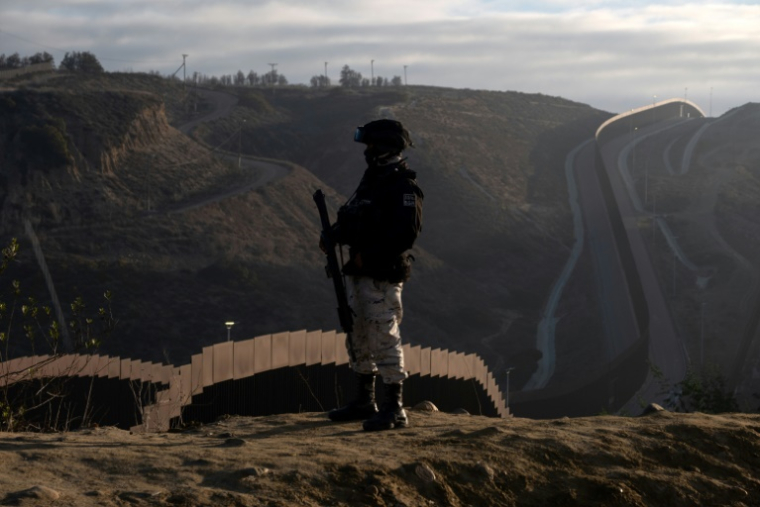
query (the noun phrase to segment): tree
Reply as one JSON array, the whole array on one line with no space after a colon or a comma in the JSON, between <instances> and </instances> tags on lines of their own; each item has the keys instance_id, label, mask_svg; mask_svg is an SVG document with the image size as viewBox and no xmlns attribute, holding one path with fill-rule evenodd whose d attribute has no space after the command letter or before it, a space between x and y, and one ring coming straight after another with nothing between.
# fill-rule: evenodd
<instances>
[{"instance_id":1,"label":"tree","mask_svg":"<svg viewBox=\"0 0 760 507\"><path fill-rule=\"evenodd\" d=\"M61 62L60 67L63 70L90 74L101 73L105 71L96 56L89 52L75 52L69 53L67 52Z\"/></svg>"},{"instance_id":2,"label":"tree","mask_svg":"<svg viewBox=\"0 0 760 507\"><path fill-rule=\"evenodd\" d=\"M250 86L255 86L259 84L260 80L260 79L257 73L252 70L250 70L247 76L247 79Z\"/></svg>"},{"instance_id":3,"label":"tree","mask_svg":"<svg viewBox=\"0 0 760 507\"><path fill-rule=\"evenodd\" d=\"M348 87L357 87L361 85L362 81L362 77L361 73L356 72L347 65L343 65L345 66L341 69L339 82L341 86Z\"/></svg>"},{"instance_id":4,"label":"tree","mask_svg":"<svg viewBox=\"0 0 760 507\"><path fill-rule=\"evenodd\" d=\"M402 86L403 81L402 80L400 76L394 76L391 81L391 85L394 86Z\"/></svg>"},{"instance_id":5,"label":"tree","mask_svg":"<svg viewBox=\"0 0 760 507\"><path fill-rule=\"evenodd\" d=\"M281 74L280 74L277 79L277 84L281 86L285 86L289 83L288 82L285 76Z\"/></svg>"},{"instance_id":6,"label":"tree","mask_svg":"<svg viewBox=\"0 0 760 507\"><path fill-rule=\"evenodd\" d=\"M47 62L53 62L54 60L53 56L46 52L40 53L39 52L28 58L30 64L35 64Z\"/></svg>"},{"instance_id":7,"label":"tree","mask_svg":"<svg viewBox=\"0 0 760 507\"><path fill-rule=\"evenodd\" d=\"M311 88L317 88L328 87L331 83L329 77L322 75L313 75L310 81Z\"/></svg>"},{"instance_id":8,"label":"tree","mask_svg":"<svg viewBox=\"0 0 760 507\"><path fill-rule=\"evenodd\" d=\"M242 86L246 84L246 77L244 73L240 70L239 70L235 76L235 84L238 86Z\"/></svg>"},{"instance_id":9,"label":"tree","mask_svg":"<svg viewBox=\"0 0 760 507\"><path fill-rule=\"evenodd\" d=\"M15 54L9 55L6 59L6 68L11 69L13 69L21 67L21 59L18 53L13 53Z\"/></svg>"}]
</instances>

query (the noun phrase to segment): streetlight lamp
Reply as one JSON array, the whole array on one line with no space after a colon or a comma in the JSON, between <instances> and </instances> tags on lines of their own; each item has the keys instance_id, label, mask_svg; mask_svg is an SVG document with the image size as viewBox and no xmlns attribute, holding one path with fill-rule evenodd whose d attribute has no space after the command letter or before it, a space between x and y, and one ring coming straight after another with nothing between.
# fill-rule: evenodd
<instances>
[{"instance_id":1,"label":"streetlight lamp","mask_svg":"<svg viewBox=\"0 0 760 507\"><path fill-rule=\"evenodd\" d=\"M510 372L514 370L516 368L512 367L508 367L506 370L506 381L505 402L507 411L509 411L509 403L510 383Z\"/></svg>"},{"instance_id":2,"label":"streetlight lamp","mask_svg":"<svg viewBox=\"0 0 760 507\"><path fill-rule=\"evenodd\" d=\"M232 321L228 321L224 323L227 329L227 341L230 341L230 335L231 329L234 325L236 323Z\"/></svg>"}]
</instances>

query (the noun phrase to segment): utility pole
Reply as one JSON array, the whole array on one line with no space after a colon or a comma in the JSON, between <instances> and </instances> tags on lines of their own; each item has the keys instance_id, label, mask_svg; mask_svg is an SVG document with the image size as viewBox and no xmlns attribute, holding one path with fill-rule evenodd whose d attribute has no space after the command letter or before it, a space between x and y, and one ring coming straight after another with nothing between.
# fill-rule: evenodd
<instances>
[{"instance_id":1,"label":"utility pole","mask_svg":"<svg viewBox=\"0 0 760 507\"><path fill-rule=\"evenodd\" d=\"M406 87L407 83L407 65L405 65L403 66L404 70L404 84Z\"/></svg>"},{"instance_id":2,"label":"utility pole","mask_svg":"<svg viewBox=\"0 0 760 507\"><path fill-rule=\"evenodd\" d=\"M273 95L275 92L275 73L275 69L278 64L276 63L271 63L267 64L270 65L272 69L270 74L271 76L273 88Z\"/></svg>"},{"instance_id":3,"label":"utility pole","mask_svg":"<svg viewBox=\"0 0 760 507\"><path fill-rule=\"evenodd\" d=\"M185 83L186 79L186 57L190 55L187 54L184 54L182 55L183 59L183 84Z\"/></svg>"},{"instance_id":4,"label":"utility pole","mask_svg":"<svg viewBox=\"0 0 760 507\"><path fill-rule=\"evenodd\" d=\"M327 69L328 63L326 60L324 63L324 83L326 87L327 85L327 78L328 80L327 73Z\"/></svg>"},{"instance_id":5,"label":"utility pole","mask_svg":"<svg viewBox=\"0 0 760 507\"><path fill-rule=\"evenodd\" d=\"M371 62L371 85L373 86L375 85L374 78L374 70L373 66L374 62L374 59L372 59Z\"/></svg>"}]
</instances>

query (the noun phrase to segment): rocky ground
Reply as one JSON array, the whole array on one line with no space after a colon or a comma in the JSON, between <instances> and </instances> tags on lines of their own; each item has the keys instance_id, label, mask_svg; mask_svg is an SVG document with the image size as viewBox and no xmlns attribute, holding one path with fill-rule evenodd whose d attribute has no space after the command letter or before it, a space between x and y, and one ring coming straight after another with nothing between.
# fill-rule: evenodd
<instances>
[{"instance_id":1,"label":"rocky ground","mask_svg":"<svg viewBox=\"0 0 760 507\"><path fill-rule=\"evenodd\" d=\"M104 427L57 434L0 433L0 505L90 506L163 505L188 506L557 506L632 506L759 505L760 483L760 415L730 415L680 414L658 411L639 417L603 416L558 420L500 419L412 410L410 428L378 433L363 432L359 423L331 424L320 412L252 418L235 417L174 433L140 434Z\"/></svg>"}]
</instances>

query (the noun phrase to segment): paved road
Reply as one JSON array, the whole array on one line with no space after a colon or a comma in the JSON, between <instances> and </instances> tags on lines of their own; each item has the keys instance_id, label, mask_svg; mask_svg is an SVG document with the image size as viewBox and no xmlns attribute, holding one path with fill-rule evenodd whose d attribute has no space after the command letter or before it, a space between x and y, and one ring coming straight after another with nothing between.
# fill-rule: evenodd
<instances>
[{"instance_id":1,"label":"paved road","mask_svg":"<svg viewBox=\"0 0 760 507\"><path fill-rule=\"evenodd\" d=\"M223 153L224 157L235 163L240 163L241 168L250 171L251 178L245 183L199 200L193 199L189 201L164 208L159 213L175 214L185 212L238 195L251 191L271 183L288 175L291 170L290 166L284 163L265 161L235 154ZM202 123L216 120L230 115L238 100L236 96L227 93L201 89L196 91L213 105L212 110L203 116L181 125L177 129L189 136L193 129Z\"/></svg>"},{"instance_id":2,"label":"paved road","mask_svg":"<svg viewBox=\"0 0 760 507\"><path fill-rule=\"evenodd\" d=\"M635 205L641 203L627 190L625 178L626 168L619 165L623 159L620 153L630 149L631 139L624 137L611 141L602 147L602 156L610 179L617 204L620 211L647 302L650 319L650 360L661 369L665 377L672 383L680 381L686 374L688 362L686 351L673 323L664 294L646 248L638 222L643 212ZM645 400L658 400L659 387L650 373L639 395ZM662 125L655 125L648 128L654 131L663 131ZM646 135L648 130L644 128L642 134ZM636 401L638 394L632 402Z\"/></svg>"}]
</instances>

